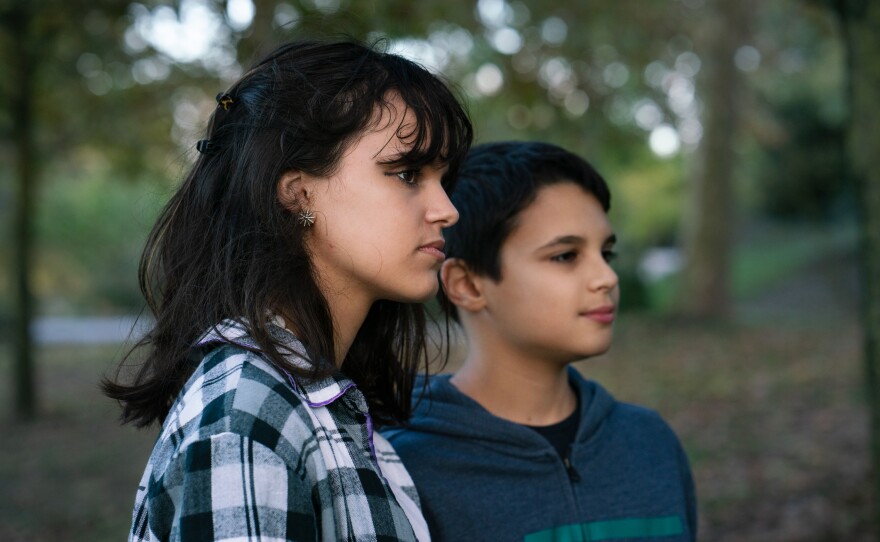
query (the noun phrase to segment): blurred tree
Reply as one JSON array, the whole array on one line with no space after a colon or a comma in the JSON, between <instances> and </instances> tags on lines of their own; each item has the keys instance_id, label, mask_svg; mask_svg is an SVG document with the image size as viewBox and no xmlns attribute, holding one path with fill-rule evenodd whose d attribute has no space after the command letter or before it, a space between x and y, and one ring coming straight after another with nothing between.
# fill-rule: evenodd
<instances>
[{"instance_id":1,"label":"blurred tree","mask_svg":"<svg viewBox=\"0 0 880 542\"><path fill-rule=\"evenodd\" d=\"M737 49L745 42L748 31L747 14L752 10L745 0L708 0L699 40L705 61L702 73L700 95L703 102L703 122L704 130L691 180L688 209L684 225L685 262L685 284L689 290L681 297L682 309L689 315L701 317L721 317L727 312L729 303L729 276L732 223L734 219L733 178L735 167L735 143L739 128L739 94L742 88L742 80L734 62Z\"/></svg>"},{"instance_id":2,"label":"blurred tree","mask_svg":"<svg viewBox=\"0 0 880 542\"><path fill-rule=\"evenodd\" d=\"M14 411L21 420L33 417L37 407L30 325L35 310L32 284L34 255L34 220L38 210L39 179L48 168L62 164L76 168L77 154L88 148L100 148L99 155L133 172L149 164L150 154L131 152L131 147L143 147L141 137L149 137L156 117L149 118L149 107L143 107L145 93L134 86L128 71L134 59L120 47L122 35L130 23L126 20L127 4L112 0L79 1L45 0L30 2L4 0L0 5L0 98L5 105L0 120L4 134L3 149L14 157L16 189L12 246L13 279ZM131 92L107 95L116 82ZM98 114L130 110L130 115ZM146 121L133 131L139 117Z\"/></svg>"},{"instance_id":3,"label":"blurred tree","mask_svg":"<svg viewBox=\"0 0 880 542\"><path fill-rule=\"evenodd\" d=\"M861 206L860 219L862 268L864 285L863 308L865 332L865 359L868 391L871 407L872 456L875 500L880 494L880 155L877 151L876 137L880 126L880 34L880 4L866 0L834 0L833 3L841 17L844 39L847 47L849 72L848 88L851 106L848 145L851 171L857 183ZM880 514L875 513L875 521Z\"/></svg>"},{"instance_id":4,"label":"blurred tree","mask_svg":"<svg viewBox=\"0 0 880 542\"><path fill-rule=\"evenodd\" d=\"M744 111L746 134L751 143L745 152L753 159L746 161L747 175L743 180L747 203L754 203L762 216L772 219L824 222L839 220L854 215L854 185L843 173L846 159L844 73L844 48L833 13L815 3L800 0L796 3L787 1L761 7L754 34L759 45L760 63L749 75L748 80L752 102Z\"/></svg>"},{"instance_id":5,"label":"blurred tree","mask_svg":"<svg viewBox=\"0 0 880 542\"><path fill-rule=\"evenodd\" d=\"M32 219L34 212L34 182L36 178L35 145L32 119L34 112L33 94L35 86L34 65L39 54L37 42L32 35L33 18L30 3L18 2L10 6L5 6L0 23L8 41L15 45L15 52L9 60L9 76L14 83L10 101L12 121L11 132L15 157L16 195L13 244L14 248L13 261L15 268L13 272L16 317L14 323L13 339L14 345L14 408L17 416L22 419L32 418L35 410L36 396L31 348L30 324L33 302L30 281L32 237Z\"/></svg>"}]
</instances>

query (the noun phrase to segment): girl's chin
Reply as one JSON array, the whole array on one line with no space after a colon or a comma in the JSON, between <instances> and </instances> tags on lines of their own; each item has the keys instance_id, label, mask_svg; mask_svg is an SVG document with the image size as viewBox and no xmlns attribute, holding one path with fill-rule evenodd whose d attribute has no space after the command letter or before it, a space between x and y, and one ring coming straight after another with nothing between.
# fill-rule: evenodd
<instances>
[{"instance_id":1,"label":"girl's chin","mask_svg":"<svg viewBox=\"0 0 880 542\"><path fill-rule=\"evenodd\" d=\"M390 300L405 303L423 303L428 301L435 297L439 289L439 284L435 282L434 284L423 289L397 293L388 297Z\"/></svg>"}]
</instances>

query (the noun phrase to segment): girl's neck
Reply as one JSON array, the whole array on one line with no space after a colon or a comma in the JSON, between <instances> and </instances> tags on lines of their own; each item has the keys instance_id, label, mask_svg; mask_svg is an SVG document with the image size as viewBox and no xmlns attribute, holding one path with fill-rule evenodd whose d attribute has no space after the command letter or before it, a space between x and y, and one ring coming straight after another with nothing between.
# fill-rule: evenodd
<instances>
[{"instance_id":1,"label":"girl's neck","mask_svg":"<svg viewBox=\"0 0 880 542\"><path fill-rule=\"evenodd\" d=\"M333 295L325 292L333 323L334 339L335 365L340 368L364 322L372 304L371 300L355 298L347 295L343 292Z\"/></svg>"},{"instance_id":2,"label":"girl's neck","mask_svg":"<svg viewBox=\"0 0 880 542\"><path fill-rule=\"evenodd\" d=\"M366 318L370 306L363 303L359 304L353 303L350 298L343 295L332 296L325 294L333 326L334 365L339 369L345 360L357 334ZM301 339L296 321L282 317L284 327L296 336Z\"/></svg>"}]
</instances>

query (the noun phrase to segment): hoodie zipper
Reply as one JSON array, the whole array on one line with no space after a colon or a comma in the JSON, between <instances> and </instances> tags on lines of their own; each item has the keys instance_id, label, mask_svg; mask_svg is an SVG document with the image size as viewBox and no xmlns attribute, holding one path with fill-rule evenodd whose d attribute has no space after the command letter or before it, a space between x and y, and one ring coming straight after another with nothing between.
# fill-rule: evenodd
<instances>
[{"instance_id":1,"label":"hoodie zipper","mask_svg":"<svg viewBox=\"0 0 880 542\"><path fill-rule=\"evenodd\" d=\"M576 470L571 463L570 459L571 451L571 447L569 447L563 459L563 464L571 482L574 483L580 482L580 476Z\"/></svg>"}]
</instances>

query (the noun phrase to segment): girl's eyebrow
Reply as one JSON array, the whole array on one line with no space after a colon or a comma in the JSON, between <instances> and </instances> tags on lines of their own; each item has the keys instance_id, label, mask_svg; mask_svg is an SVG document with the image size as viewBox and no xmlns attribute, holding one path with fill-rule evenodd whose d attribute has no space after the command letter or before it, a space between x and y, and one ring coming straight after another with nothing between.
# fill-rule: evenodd
<instances>
[{"instance_id":1,"label":"girl's eyebrow","mask_svg":"<svg viewBox=\"0 0 880 542\"><path fill-rule=\"evenodd\" d=\"M400 152L386 156L381 157L376 155L377 163L384 165L392 165L403 164L407 162L407 152Z\"/></svg>"},{"instance_id":2,"label":"girl's eyebrow","mask_svg":"<svg viewBox=\"0 0 880 542\"><path fill-rule=\"evenodd\" d=\"M385 166L399 166L419 168L427 166L436 168L444 173L448 170L449 164L445 161L438 157L431 158L423 153L415 152L411 149L407 151L402 151L383 157L376 157L376 163Z\"/></svg>"},{"instance_id":3,"label":"girl's eyebrow","mask_svg":"<svg viewBox=\"0 0 880 542\"><path fill-rule=\"evenodd\" d=\"M379 156L380 153L376 155L376 164L389 165L407 164L412 161L410 156L413 150L409 149L407 150L403 150L392 152L385 156Z\"/></svg>"}]
</instances>

